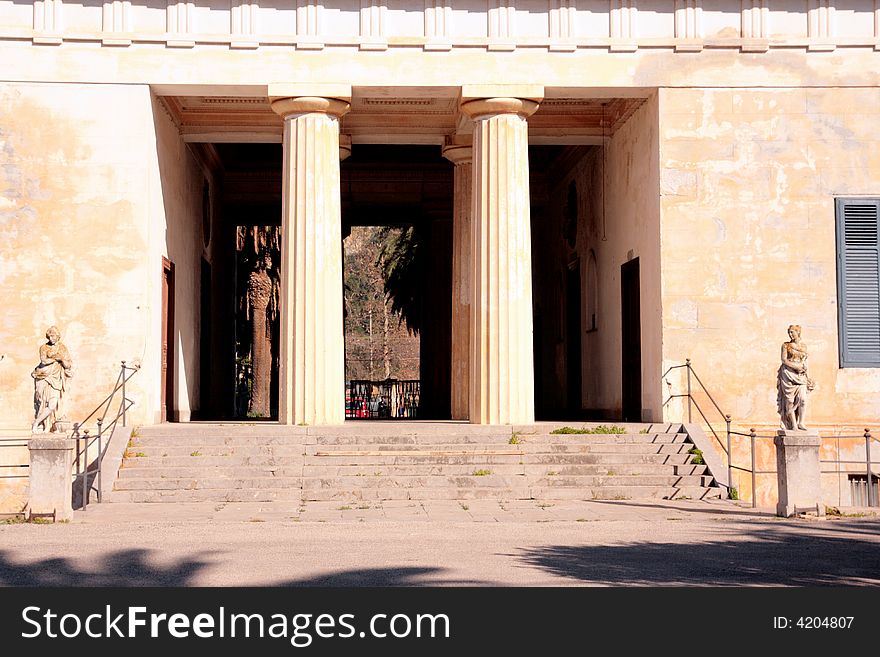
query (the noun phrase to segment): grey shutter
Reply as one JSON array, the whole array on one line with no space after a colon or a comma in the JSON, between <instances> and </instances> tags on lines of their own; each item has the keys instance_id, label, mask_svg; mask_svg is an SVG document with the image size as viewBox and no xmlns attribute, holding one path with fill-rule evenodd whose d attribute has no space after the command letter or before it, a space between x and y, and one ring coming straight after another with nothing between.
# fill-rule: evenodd
<instances>
[{"instance_id":1,"label":"grey shutter","mask_svg":"<svg viewBox=\"0 0 880 657\"><path fill-rule=\"evenodd\" d=\"M880 199L838 198L836 202L838 263L838 299L841 367L880 367Z\"/></svg>"}]
</instances>

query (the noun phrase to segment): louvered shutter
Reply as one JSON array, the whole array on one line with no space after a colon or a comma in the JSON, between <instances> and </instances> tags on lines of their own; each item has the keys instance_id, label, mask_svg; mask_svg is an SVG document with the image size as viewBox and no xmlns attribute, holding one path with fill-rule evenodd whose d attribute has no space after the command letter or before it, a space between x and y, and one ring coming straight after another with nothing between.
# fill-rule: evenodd
<instances>
[{"instance_id":1,"label":"louvered shutter","mask_svg":"<svg viewBox=\"0 0 880 657\"><path fill-rule=\"evenodd\" d=\"M838 265L838 291L840 354L841 367L880 367L880 199L869 199L841 198L836 200Z\"/></svg>"}]
</instances>

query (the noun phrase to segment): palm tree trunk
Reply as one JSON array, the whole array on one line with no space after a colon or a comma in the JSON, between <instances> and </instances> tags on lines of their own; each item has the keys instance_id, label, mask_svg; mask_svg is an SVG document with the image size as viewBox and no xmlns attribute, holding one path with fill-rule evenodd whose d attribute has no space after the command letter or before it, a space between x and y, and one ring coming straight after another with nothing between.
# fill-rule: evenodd
<instances>
[{"instance_id":1,"label":"palm tree trunk","mask_svg":"<svg viewBox=\"0 0 880 657\"><path fill-rule=\"evenodd\" d=\"M250 278L250 298L252 305L252 354L253 382L250 409L250 415L258 417L270 417L271 351L271 336L268 329L267 312L271 290L271 279L263 269L253 272Z\"/></svg>"}]
</instances>

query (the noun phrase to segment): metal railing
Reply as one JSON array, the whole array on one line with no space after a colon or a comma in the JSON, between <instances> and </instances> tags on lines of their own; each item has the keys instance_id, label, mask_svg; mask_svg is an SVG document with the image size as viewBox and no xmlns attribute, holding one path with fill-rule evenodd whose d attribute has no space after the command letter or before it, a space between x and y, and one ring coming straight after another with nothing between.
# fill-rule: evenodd
<instances>
[{"instance_id":1,"label":"metal railing","mask_svg":"<svg viewBox=\"0 0 880 657\"><path fill-rule=\"evenodd\" d=\"M138 370L140 366L131 366L122 361L120 371L112 392L87 416L80 422L74 424L72 439L76 441L74 484L74 492L79 485L81 492L81 510L86 511L91 490L95 489L97 502L102 502L102 464L110 440L104 441L105 436L111 436L120 419L123 427L127 427L127 412L135 403L127 397L126 384ZM120 393L119 404L113 411L114 415L107 421L117 393ZM96 422L96 433L85 427L91 419L97 417ZM96 448L94 459L90 464L89 459L90 449Z\"/></svg>"},{"instance_id":2,"label":"metal railing","mask_svg":"<svg viewBox=\"0 0 880 657\"><path fill-rule=\"evenodd\" d=\"M758 439L774 439L776 435L759 435L753 427L748 433L732 430L731 415L723 412L711 394L693 369L690 359L686 359L685 363L668 368L662 377L667 383L670 393L663 405L665 408L673 399L688 398L687 415L689 424L693 419L693 411L695 407L726 457L728 473L728 492L735 488L733 484L733 470L750 473L751 479L751 502L754 509L757 505L756 485L757 475L777 474L777 470L757 470L756 457L757 453L756 444ZM840 470L840 465L864 465L867 478L867 501L869 507L880 506L880 501L874 491L873 481L879 477L873 471L871 447L873 441L880 441L872 435L869 428L865 428L862 435L844 435L821 437L822 441L836 441L837 459L820 459L820 464L833 464L838 467L834 470L822 470L821 474L858 474L857 472ZM695 397L693 381L697 383L712 405L725 422L725 439L724 443ZM840 439L860 439L865 441L865 460L840 459ZM733 464L732 437L744 437L749 439L750 467L748 468ZM686 393L671 394L672 385L667 378L671 371L686 367Z\"/></svg>"},{"instance_id":3,"label":"metal railing","mask_svg":"<svg viewBox=\"0 0 880 657\"><path fill-rule=\"evenodd\" d=\"M389 379L384 381L352 380L346 384L346 402L345 415L346 419L417 419L420 400L420 380L405 380Z\"/></svg>"},{"instance_id":4,"label":"metal railing","mask_svg":"<svg viewBox=\"0 0 880 657\"><path fill-rule=\"evenodd\" d=\"M675 398L687 398L687 420L689 424L693 422L693 408L697 409L705 424L725 455L728 468L728 493L733 486L731 450L731 415L723 412L720 407L694 370L689 357L684 364L669 367L661 378L666 380L670 393L663 405L664 408ZM693 395L693 381L696 381L700 388L709 400L716 411L722 417L726 427L726 442L722 441L715 428ZM687 392L682 394L671 394L672 385L667 378L672 371L686 367L687 387Z\"/></svg>"},{"instance_id":5,"label":"metal railing","mask_svg":"<svg viewBox=\"0 0 880 657\"><path fill-rule=\"evenodd\" d=\"M1 459L0 462L0 468L5 469L17 469L18 474L0 474L0 480L17 479L26 479L30 476L27 471L29 468L29 463L4 463ZM0 448L28 448L28 439L20 437L0 437ZM4 456L0 456L0 459L6 458Z\"/></svg>"}]
</instances>

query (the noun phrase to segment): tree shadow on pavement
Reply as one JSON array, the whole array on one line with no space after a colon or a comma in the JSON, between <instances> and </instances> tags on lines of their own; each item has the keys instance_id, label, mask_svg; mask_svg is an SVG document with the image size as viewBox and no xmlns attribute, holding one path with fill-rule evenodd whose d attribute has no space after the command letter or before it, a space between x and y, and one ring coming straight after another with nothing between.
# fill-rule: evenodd
<instances>
[{"instance_id":1,"label":"tree shadow on pavement","mask_svg":"<svg viewBox=\"0 0 880 657\"><path fill-rule=\"evenodd\" d=\"M399 568L371 568L347 570L315 577L289 581L280 585L291 587L417 587L450 586L493 586L498 584L485 581L466 579L442 579L437 576L448 569L435 567L401 567Z\"/></svg>"},{"instance_id":2,"label":"tree shadow on pavement","mask_svg":"<svg viewBox=\"0 0 880 657\"><path fill-rule=\"evenodd\" d=\"M80 567L70 558L53 558L30 562L14 561L5 552L0 552L0 586L51 587L183 587L204 585L195 581L200 572L212 565L209 553L202 553L196 557L183 560L164 566L151 563L151 550L135 549L112 553L102 559L100 569ZM416 587L441 586L494 586L493 582L459 579L443 579L441 574L448 569L433 567L388 567L355 569L278 582L269 586L294 587Z\"/></svg>"},{"instance_id":3,"label":"tree shadow on pavement","mask_svg":"<svg viewBox=\"0 0 880 657\"><path fill-rule=\"evenodd\" d=\"M525 564L542 569L555 575L597 585L688 586L880 586L880 539L875 538L877 528L871 523L848 523L838 522L818 528L814 523L808 528L757 521L746 524L745 530L728 540L687 543L641 541L611 545L556 545L526 548L516 555Z\"/></svg>"},{"instance_id":4,"label":"tree shadow on pavement","mask_svg":"<svg viewBox=\"0 0 880 657\"><path fill-rule=\"evenodd\" d=\"M5 552L0 552L0 586L24 586L37 587L48 586L71 587L77 586L102 587L187 586L192 584L195 576L210 563L200 560L183 560L164 567L148 562L150 551L141 549L119 551L109 554L101 562L101 567L97 570L78 567L71 558L54 558L31 562L13 561Z\"/></svg>"}]
</instances>

